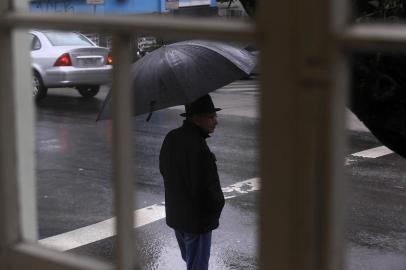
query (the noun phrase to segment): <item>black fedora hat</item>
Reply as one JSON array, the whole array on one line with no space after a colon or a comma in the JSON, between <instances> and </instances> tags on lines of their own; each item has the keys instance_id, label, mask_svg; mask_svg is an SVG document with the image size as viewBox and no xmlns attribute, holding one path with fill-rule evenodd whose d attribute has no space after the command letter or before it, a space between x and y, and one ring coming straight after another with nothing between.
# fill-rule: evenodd
<instances>
[{"instance_id":1,"label":"black fedora hat","mask_svg":"<svg viewBox=\"0 0 406 270\"><path fill-rule=\"evenodd\" d=\"M212 100L209 94L206 95L189 104L185 104L185 113L179 114L184 117L185 117L198 114L208 114L216 112L222 110L219 108L215 108Z\"/></svg>"}]
</instances>

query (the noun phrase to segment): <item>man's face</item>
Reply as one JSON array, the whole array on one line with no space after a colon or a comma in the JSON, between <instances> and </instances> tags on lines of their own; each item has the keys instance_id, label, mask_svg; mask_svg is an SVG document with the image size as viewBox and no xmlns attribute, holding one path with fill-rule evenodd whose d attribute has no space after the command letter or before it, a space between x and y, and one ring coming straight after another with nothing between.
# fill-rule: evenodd
<instances>
[{"instance_id":1,"label":"man's face","mask_svg":"<svg viewBox=\"0 0 406 270\"><path fill-rule=\"evenodd\" d=\"M214 132L215 129L218 123L217 118L217 114L215 113L212 113L208 114L200 114L193 117L195 118L193 118L196 125L197 125L209 134Z\"/></svg>"}]
</instances>

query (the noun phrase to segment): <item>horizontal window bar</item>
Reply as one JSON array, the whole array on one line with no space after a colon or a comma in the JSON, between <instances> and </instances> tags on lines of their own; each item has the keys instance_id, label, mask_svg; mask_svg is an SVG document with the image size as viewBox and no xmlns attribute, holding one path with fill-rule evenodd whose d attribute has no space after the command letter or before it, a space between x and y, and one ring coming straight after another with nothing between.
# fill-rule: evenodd
<instances>
[{"instance_id":1,"label":"horizontal window bar","mask_svg":"<svg viewBox=\"0 0 406 270\"><path fill-rule=\"evenodd\" d=\"M75 30L90 30L104 32L120 32L124 34L130 34L135 33L140 34L144 33L160 35L169 35L172 37L176 35L193 38L203 38L225 40L253 40L255 36L255 24L251 22L238 20L228 20L212 18L185 18L157 15L141 15L133 16L123 15L119 16L115 15L91 16L84 14L71 14L37 13L14 12L8 13L0 14L0 27L6 27L11 28L15 27L26 28L34 28L49 29L52 24L52 29Z\"/></svg>"},{"instance_id":2,"label":"horizontal window bar","mask_svg":"<svg viewBox=\"0 0 406 270\"><path fill-rule=\"evenodd\" d=\"M42 247L36 244L24 243L21 244L17 244L13 249L8 251L7 257L10 262L11 269L20 269L41 270L45 269L62 270L114 270L112 264L104 263L98 260L67 253L63 253Z\"/></svg>"},{"instance_id":3,"label":"horizontal window bar","mask_svg":"<svg viewBox=\"0 0 406 270\"><path fill-rule=\"evenodd\" d=\"M401 51L406 50L406 26L401 24L365 24L354 25L344 29L340 32L336 33L336 37L339 46L343 47L344 49L357 50L396 50Z\"/></svg>"}]
</instances>

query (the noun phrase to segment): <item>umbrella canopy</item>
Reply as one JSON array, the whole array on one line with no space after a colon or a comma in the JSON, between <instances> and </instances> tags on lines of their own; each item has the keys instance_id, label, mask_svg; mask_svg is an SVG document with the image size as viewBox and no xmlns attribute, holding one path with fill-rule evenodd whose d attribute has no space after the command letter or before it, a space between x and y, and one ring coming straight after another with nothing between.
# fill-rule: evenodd
<instances>
[{"instance_id":1,"label":"umbrella canopy","mask_svg":"<svg viewBox=\"0 0 406 270\"><path fill-rule=\"evenodd\" d=\"M251 53L245 50L225 43L197 40L187 41L179 42L164 46L148 54L136 62L132 68L132 88L134 92L134 115L139 115L157 110L174 106L188 104L205 95L234 81L249 75L255 65L255 56ZM106 98L99 114L98 119L109 119L111 115L110 112L110 92Z\"/></svg>"}]
</instances>

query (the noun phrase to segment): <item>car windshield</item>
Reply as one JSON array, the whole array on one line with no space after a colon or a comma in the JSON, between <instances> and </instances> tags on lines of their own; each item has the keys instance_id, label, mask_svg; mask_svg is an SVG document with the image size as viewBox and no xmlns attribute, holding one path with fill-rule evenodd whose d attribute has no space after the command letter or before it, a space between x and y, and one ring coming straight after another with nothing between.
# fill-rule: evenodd
<instances>
[{"instance_id":1,"label":"car windshield","mask_svg":"<svg viewBox=\"0 0 406 270\"><path fill-rule=\"evenodd\" d=\"M44 33L49 40L53 46L89 46L89 45L93 46L93 44L82 35L77 33L69 32L46 32Z\"/></svg>"}]
</instances>

